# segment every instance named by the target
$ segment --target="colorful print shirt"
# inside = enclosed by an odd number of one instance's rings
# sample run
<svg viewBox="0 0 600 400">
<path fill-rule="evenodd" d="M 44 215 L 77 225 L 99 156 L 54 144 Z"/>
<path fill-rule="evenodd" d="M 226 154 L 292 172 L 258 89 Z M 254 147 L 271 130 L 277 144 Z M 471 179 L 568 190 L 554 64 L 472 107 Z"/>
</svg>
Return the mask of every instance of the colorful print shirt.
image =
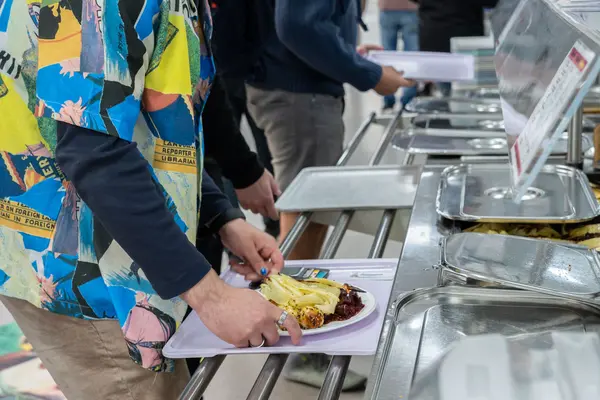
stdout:
<svg viewBox="0 0 600 400">
<path fill-rule="evenodd" d="M 43 309 L 60 314 L 85 319 L 118 319 L 132 358 L 143 367 L 156 371 L 171 371 L 174 362 L 162 357 L 162 348 L 181 322 L 186 306 L 179 298 L 164 300 L 157 295 L 143 273 L 116 242 L 96 230 L 92 212 L 80 199 L 55 162 L 57 120 L 136 142 L 165 196 L 165 201 L 178 224 L 191 241 L 195 239 L 203 152 L 200 117 L 214 74 L 214 66 L 207 42 L 212 34 L 209 9 L 205 4 L 201 12 L 193 0 L 0 0 L 0 188 L 0 294 L 23 299 Z"/>
</svg>

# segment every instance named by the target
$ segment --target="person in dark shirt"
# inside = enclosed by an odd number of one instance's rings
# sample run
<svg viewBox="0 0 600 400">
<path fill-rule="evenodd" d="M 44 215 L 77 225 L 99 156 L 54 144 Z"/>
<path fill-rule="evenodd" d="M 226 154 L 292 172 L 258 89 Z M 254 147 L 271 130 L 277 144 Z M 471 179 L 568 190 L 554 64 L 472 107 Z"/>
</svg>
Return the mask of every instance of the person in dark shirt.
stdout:
<svg viewBox="0 0 600 400">
<path fill-rule="evenodd" d="M 204 168 L 222 192 L 226 194 L 233 205 L 237 205 L 238 199 L 243 207 L 267 218 L 277 219 L 278 215 L 274 205 L 274 198 L 280 194 L 279 189 L 272 175 L 263 165 L 255 153 L 250 150 L 241 132 L 227 94 L 222 77 L 219 73 L 215 78 L 202 117 L 204 131 L 205 151 Z M 215 270 L 219 273 L 223 247 L 219 238 L 199 228 L 196 244 L 198 248 L 207 258 Z"/>
<path fill-rule="evenodd" d="M 344 131 L 343 117 L 344 103 L 344 84 L 349 84 L 362 91 L 373 90 L 382 95 L 392 95 L 402 86 L 413 85 L 393 68 L 376 65 L 363 56 L 369 50 L 380 46 L 367 46 L 357 49 L 358 25 L 363 24 L 360 18 L 361 4 L 360 0 L 321 1 L 256 0 L 252 10 L 256 27 L 249 30 L 258 36 L 257 45 L 241 46 L 240 53 L 253 61 L 247 78 L 248 110 L 259 128 L 263 129 L 273 158 L 274 176 L 281 190 L 285 190 L 303 168 L 335 165 L 343 151 Z M 285 373 L 286 378 L 318 387 L 322 384 L 328 361 L 324 356 L 312 355 L 292 358 Z M 327 231 L 326 226 L 311 222 L 290 255 L 289 259 L 313 259 L 318 257 Z M 281 238 L 285 237 L 295 223 L 298 213 L 283 212 L 280 216 Z M 365 379 L 349 371 L 344 382 L 344 389 L 357 389 L 364 385 Z M 237 30 L 237 25 L 229 20 L 227 26 Z"/>
<path fill-rule="evenodd" d="M 442 52 L 450 53 L 450 39 L 454 37 L 484 36 L 484 8 L 493 8 L 498 0 L 415 0 L 419 5 L 419 45 L 421 51 Z M 438 86 L 444 95 L 450 95 L 450 83 L 443 83 Z"/>
<path fill-rule="evenodd" d="M 217 0 L 212 0 L 211 5 L 214 31 L 212 42 L 212 48 L 220 79 L 227 95 L 237 126 L 241 127 L 242 117 L 246 119 L 255 143 L 258 158 L 267 171 L 273 174 L 272 157 L 263 130 L 258 128 L 247 108 L 247 98 L 245 84 L 246 79 L 250 73 L 255 59 L 257 50 L 261 48 L 261 30 L 259 24 L 257 9 L 258 0 L 249 0 L 242 2 L 236 2 Z M 263 221 L 265 225 L 265 231 L 273 236 L 278 237 L 280 232 L 278 218 L 263 214 Z"/>
</svg>

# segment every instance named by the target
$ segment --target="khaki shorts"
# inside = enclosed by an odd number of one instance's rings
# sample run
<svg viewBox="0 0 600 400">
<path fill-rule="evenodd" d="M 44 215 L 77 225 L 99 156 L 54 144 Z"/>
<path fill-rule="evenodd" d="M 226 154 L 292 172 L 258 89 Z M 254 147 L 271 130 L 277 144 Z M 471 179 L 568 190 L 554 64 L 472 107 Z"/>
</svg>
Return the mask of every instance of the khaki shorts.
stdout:
<svg viewBox="0 0 600 400">
<path fill-rule="evenodd" d="M 331 166 L 336 164 L 343 151 L 344 127 L 342 115 L 344 106 L 343 98 L 317 94 L 292 93 L 279 90 L 265 90 L 247 85 L 248 109 L 257 126 L 264 131 L 272 157 L 275 178 L 281 190 L 285 190 L 296 176 L 303 168 L 319 166 Z"/>
<path fill-rule="evenodd" d="M 59 315 L 39 309 L 24 301 L 0 295 L 0 300 L 10 312 L 38 356 L 68 400 L 166 400 L 177 399 L 185 387 L 189 379 L 189 374 L 184 360 L 177 360 L 175 373 L 157 373 L 148 371 L 137 365 L 131 360 L 118 322 L 109 320 L 89 321 Z"/>
</svg>

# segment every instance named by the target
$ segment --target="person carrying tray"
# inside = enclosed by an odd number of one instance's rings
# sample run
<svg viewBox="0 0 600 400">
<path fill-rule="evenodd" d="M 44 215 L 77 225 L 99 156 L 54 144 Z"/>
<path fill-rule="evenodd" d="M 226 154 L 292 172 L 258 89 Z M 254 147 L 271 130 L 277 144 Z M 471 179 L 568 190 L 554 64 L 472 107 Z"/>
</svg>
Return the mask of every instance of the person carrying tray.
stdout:
<svg viewBox="0 0 600 400">
<path fill-rule="evenodd" d="M 61 0 L 39 3 L 16 0 L 0 3 L 0 269 L 0 297 L 68 399 L 175 399 L 189 380 L 184 362 L 164 358 L 161 351 L 180 324 L 188 303 L 208 328 L 224 341 L 240 346 L 271 344 L 278 340 L 277 324 L 286 328 L 298 344 L 301 332 L 297 322 L 253 291 L 233 288 L 222 282 L 193 244 L 198 224 L 219 233 L 226 247 L 249 263 L 235 268 L 250 279 L 281 270 L 284 260 L 273 238 L 247 224 L 202 169 L 203 152 L 201 114 L 212 84 L 214 67 L 207 44 L 211 33 L 208 6 L 187 1 L 135 0 L 70 2 Z"/>
</svg>

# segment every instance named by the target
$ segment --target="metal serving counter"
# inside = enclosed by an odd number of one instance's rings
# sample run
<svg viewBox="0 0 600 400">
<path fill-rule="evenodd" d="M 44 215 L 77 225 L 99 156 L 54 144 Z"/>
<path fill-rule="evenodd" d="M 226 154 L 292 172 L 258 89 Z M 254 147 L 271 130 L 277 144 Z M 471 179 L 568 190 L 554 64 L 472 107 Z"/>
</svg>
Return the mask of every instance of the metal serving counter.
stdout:
<svg viewBox="0 0 600 400">
<path fill-rule="evenodd" d="M 412 214 L 397 271 L 392 291 L 390 305 L 387 313 L 374 362 L 369 378 L 365 399 L 392 400 L 398 400 L 400 395 L 394 381 L 380 381 L 386 349 L 385 345 L 394 323 L 395 306 L 392 302 L 396 300 L 400 295 L 418 288 L 426 288 L 436 286 L 438 281 L 438 270 L 434 267 L 439 261 L 439 242 L 442 237 L 447 236 L 450 232 L 438 223 L 439 218 L 435 208 L 435 202 L 440 179 L 444 166 L 429 165 L 424 168 L 416 195 Z M 393 364 L 387 364 L 389 368 Z"/>
</svg>

